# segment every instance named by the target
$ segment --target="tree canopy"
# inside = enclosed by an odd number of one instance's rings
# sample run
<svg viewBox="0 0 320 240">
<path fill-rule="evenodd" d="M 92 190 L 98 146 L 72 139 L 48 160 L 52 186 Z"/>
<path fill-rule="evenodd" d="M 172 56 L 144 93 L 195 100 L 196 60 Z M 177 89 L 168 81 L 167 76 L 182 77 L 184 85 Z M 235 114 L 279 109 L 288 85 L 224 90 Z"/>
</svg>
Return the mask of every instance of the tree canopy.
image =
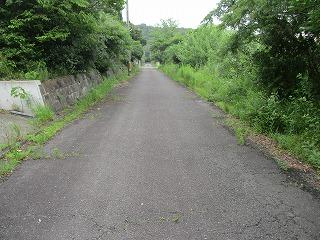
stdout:
<svg viewBox="0 0 320 240">
<path fill-rule="evenodd" d="M 161 24 L 157 25 L 156 27 L 152 29 L 151 34 L 150 45 L 150 49 L 152 53 L 152 59 L 161 63 L 164 63 L 173 52 L 171 46 L 173 46 L 181 42 L 183 34 L 188 30 L 186 29 L 178 28 L 178 26 L 177 22 L 171 19 L 166 19 L 168 20 L 161 20 Z"/>
<path fill-rule="evenodd" d="M 238 49 L 244 44 L 251 42 L 256 42 L 260 43 L 262 47 L 257 49 L 253 56 L 259 70 L 261 82 L 263 83 L 270 89 L 276 90 L 283 95 L 291 94 L 301 83 L 301 79 L 309 79 L 302 84 L 308 84 L 312 95 L 320 97 L 320 45 L 319 41 L 320 37 L 320 0 L 314 0 L 299 1 L 293 0 L 275 1 L 263 0 L 222 0 L 218 5 L 217 9 L 213 11 L 206 17 L 206 21 L 210 20 L 214 14 L 222 20 L 222 26 L 231 28 L 237 31 L 233 41 L 233 49 Z"/>
<path fill-rule="evenodd" d="M 106 70 L 115 62 L 126 61 L 130 49 L 134 49 L 141 48 L 139 44 L 133 40 L 129 31 L 121 20 L 121 12 L 124 2 L 123 0 L 34 0 L 28 1 L 14 0 L 1 1 L 0 16 L 1 21 L 0 24 L 0 77 L 6 77 L 20 73 L 40 73 L 47 70 L 51 74 L 63 74 L 84 71 L 89 68 L 97 68 L 102 71 Z M 141 53 L 132 55 L 139 58 Z M 33 78 L 39 77 L 31 74 Z"/>
</svg>

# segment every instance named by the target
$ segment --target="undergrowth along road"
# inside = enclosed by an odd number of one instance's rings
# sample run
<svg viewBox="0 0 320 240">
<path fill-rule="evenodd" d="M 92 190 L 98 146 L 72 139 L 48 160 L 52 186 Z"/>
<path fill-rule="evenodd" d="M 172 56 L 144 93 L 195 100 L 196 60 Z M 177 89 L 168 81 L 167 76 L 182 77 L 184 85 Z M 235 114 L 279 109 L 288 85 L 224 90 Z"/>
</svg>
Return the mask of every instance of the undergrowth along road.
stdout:
<svg viewBox="0 0 320 240">
<path fill-rule="evenodd" d="M 226 79 L 213 75 L 206 69 L 195 69 L 189 66 L 170 64 L 160 66 L 162 71 L 176 81 L 186 86 L 194 91 L 204 99 L 215 104 L 228 114 L 234 117 L 228 122 L 234 129 L 240 143 L 244 143 L 246 137 L 251 133 L 255 135 L 266 135 L 276 143 L 280 148 L 312 168 L 319 173 L 320 169 L 320 151 L 318 143 L 317 145 L 319 129 L 319 109 L 309 101 L 303 98 L 296 99 L 292 98 L 289 103 L 281 101 L 275 96 L 268 97 L 251 82 L 240 79 Z M 290 161 L 284 168 L 290 168 Z M 280 164 L 286 164 L 285 161 Z"/>
</svg>

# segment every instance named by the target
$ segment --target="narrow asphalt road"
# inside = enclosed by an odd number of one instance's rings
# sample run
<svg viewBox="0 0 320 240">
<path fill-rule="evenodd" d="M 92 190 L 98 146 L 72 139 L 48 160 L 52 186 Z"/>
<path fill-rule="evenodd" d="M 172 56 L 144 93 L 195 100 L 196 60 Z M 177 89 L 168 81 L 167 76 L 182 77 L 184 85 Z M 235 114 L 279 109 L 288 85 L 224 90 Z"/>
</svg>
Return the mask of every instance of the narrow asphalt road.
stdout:
<svg viewBox="0 0 320 240">
<path fill-rule="evenodd" d="M 27 161 L 6 181 L 0 184 L 0 239 L 46 240 L 69 239 L 114 239 L 118 240 L 187 239 L 247 240 L 252 239 L 320 239 L 320 204 L 311 195 L 288 183 L 284 174 L 280 173 L 273 161 L 265 157 L 256 150 L 246 146 L 238 146 L 236 139 L 220 123 L 223 116 L 218 110 L 201 101 L 193 94 L 154 69 L 143 69 L 141 74 L 127 85 L 119 89 L 104 103 L 92 110 L 82 119 L 69 126 L 46 145 L 45 151 L 53 153 L 49 159 Z"/>
</svg>

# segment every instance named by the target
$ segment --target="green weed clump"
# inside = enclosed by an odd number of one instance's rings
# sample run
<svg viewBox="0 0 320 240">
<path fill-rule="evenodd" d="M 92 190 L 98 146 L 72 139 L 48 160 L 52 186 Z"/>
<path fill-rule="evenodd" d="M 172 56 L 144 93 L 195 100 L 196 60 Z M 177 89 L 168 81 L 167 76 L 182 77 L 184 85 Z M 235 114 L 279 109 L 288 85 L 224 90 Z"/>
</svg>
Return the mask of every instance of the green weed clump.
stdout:
<svg viewBox="0 0 320 240">
<path fill-rule="evenodd" d="M 50 106 L 44 105 L 46 106 L 40 105 L 39 105 L 35 107 L 34 106 L 33 111 L 35 119 L 35 124 L 40 125 L 48 122 L 53 120 L 55 116 L 54 112 Z"/>
</svg>

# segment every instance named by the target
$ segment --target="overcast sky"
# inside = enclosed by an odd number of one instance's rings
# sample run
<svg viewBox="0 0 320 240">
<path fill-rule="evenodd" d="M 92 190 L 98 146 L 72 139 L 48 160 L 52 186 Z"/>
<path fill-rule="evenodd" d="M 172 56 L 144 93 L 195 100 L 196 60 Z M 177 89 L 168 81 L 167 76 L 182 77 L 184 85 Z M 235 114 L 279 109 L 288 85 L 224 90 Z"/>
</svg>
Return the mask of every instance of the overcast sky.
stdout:
<svg viewBox="0 0 320 240">
<path fill-rule="evenodd" d="M 139 24 L 144 23 L 148 25 L 155 25 L 160 23 L 160 19 L 166 19 L 171 18 L 177 21 L 180 27 L 187 27 L 196 28 L 207 14 L 213 9 L 215 8 L 216 4 L 220 0 L 129 0 L 130 20 L 133 24 Z M 125 9 L 124 11 L 124 19 L 126 18 Z"/>
</svg>

